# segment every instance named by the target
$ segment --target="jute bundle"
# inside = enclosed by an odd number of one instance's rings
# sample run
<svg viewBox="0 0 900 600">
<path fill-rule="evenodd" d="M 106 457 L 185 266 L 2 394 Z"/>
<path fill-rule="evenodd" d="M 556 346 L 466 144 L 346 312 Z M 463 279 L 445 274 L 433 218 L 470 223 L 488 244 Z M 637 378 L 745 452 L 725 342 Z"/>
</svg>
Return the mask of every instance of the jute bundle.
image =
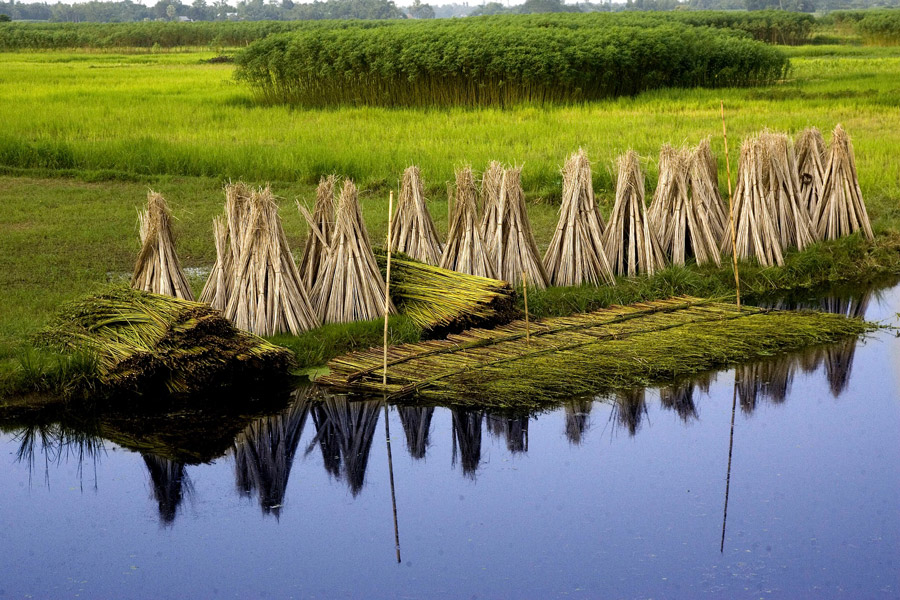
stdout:
<svg viewBox="0 0 900 600">
<path fill-rule="evenodd" d="M 548 285 L 548 279 L 541 260 L 528 218 L 524 194 L 521 183 L 521 168 L 511 168 L 505 170 L 502 178 L 498 206 L 499 219 L 492 239 L 486 240 L 490 247 L 498 278 L 514 284 L 519 283 L 524 276 L 530 285 L 543 289 Z"/>
<path fill-rule="evenodd" d="M 200 296 L 200 301 L 208 304 L 214 308 L 224 312 L 226 308 L 232 284 L 233 259 L 228 246 L 228 229 L 225 217 L 220 216 L 213 219 L 213 228 L 216 253 L 216 260 L 211 270 Z"/>
<path fill-rule="evenodd" d="M 335 175 L 321 178 L 316 191 L 316 201 L 310 225 L 311 229 L 306 241 L 299 265 L 299 271 L 308 290 L 313 288 L 328 249 L 333 228 L 335 209 Z M 301 214 L 305 213 L 305 208 L 298 204 Z M 313 224 L 317 230 L 313 230 Z"/>
<path fill-rule="evenodd" d="M 376 319 L 384 315 L 385 284 L 373 254 L 371 243 L 362 216 L 356 187 L 351 180 L 346 180 L 342 189 L 328 255 L 323 263 L 312 294 L 313 303 L 316 312 L 324 323 L 338 323 Z M 389 312 L 396 312 L 392 304 Z"/>
<path fill-rule="evenodd" d="M 439 266 L 443 268 L 481 277 L 497 278 L 489 252 L 482 236 L 477 217 L 477 192 L 471 168 L 466 167 L 456 171 L 456 188 L 454 208 L 447 240 Z"/>
<path fill-rule="evenodd" d="M 834 130 L 825 168 L 822 197 L 814 220 L 817 224 L 818 239 L 835 239 L 861 230 L 865 238 L 872 240 L 874 236 L 859 186 L 854 153 L 850 138 L 840 124 Z"/>
<path fill-rule="evenodd" d="M 702 202 L 708 216 L 710 225 L 716 240 L 721 239 L 729 225 L 728 218 L 718 184 L 718 167 L 716 159 L 711 150 L 709 139 L 705 138 L 691 153 L 689 171 L 689 185 L 692 196 Z"/>
<path fill-rule="evenodd" d="M 758 136 L 744 141 L 741 147 L 737 184 L 735 188 L 733 210 L 736 231 L 735 250 L 739 258 L 755 257 L 762 266 L 783 265 L 783 259 L 779 237 L 775 227 L 775 221 L 769 210 L 765 172 L 766 151 Z M 731 236 L 727 234 L 722 238 L 721 245 L 722 253 L 729 253 L 733 250 Z"/>
<path fill-rule="evenodd" d="M 826 150 L 824 139 L 818 128 L 812 127 L 804 130 L 799 136 L 795 144 L 795 150 L 800 186 L 801 206 L 805 207 L 811 219 L 812 232 L 818 239 L 817 224 L 814 219 L 820 203 L 824 186 L 824 177 Z"/>
<path fill-rule="evenodd" d="M 268 187 L 250 194 L 249 211 L 244 222 L 237 227 L 241 232 L 238 259 L 234 262 L 232 291 L 224 315 L 239 328 L 260 335 L 269 336 L 289 331 L 295 335 L 319 326 L 320 322 L 313 311 L 305 287 L 295 264 L 283 230 L 274 197 Z M 233 243 L 239 238 L 232 236 Z"/>
<path fill-rule="evenodd" d="M 630 150 L 618 158 L 618 174 L 615 203 L 605 232 L 604 243 L 614 273 L 618 275 L 634 276 L 640 273 L 651 274 L 664 267 L 665 259 L 646 213 L 644 180 L 637 153 Z"/>
<path fill-rule="evenodd" d="M 774 219 L 782 250 L 792 247 L 802 250 L 814 241 L 808 211 L 801 201 L 800 186 L 797 163 L 790 138 L 786 134 L 764 133 L 760 137 L 765 149 L 767 160 L 765 164 L 766 172 L 767 194 L 770 212 Z"/>
<path fill-rule="evenodd" d="M 188 282 L 181 268 L 176 252 L 170 225 L 171 214 L 162 195 L 151 191 L 148 194 L 147 208 L 139 214 L 140 235 L 142 246 L 136 262 L 131 282 L 132 288 L 188 300 L 194 299 Z"/>
<path fill-rule="evenodd" d="M 440 263 L 442 251 L 440 240 L 424 199 L 423 185 L 418 167 L 410 166 L 403 173 L 397 210 L 392 218 L 390 247 L 391 251 L 404 253 L 418 260 L 436 266 Z"/>
<path fill-rule="evenodd" d="M 720 265 L 720 255 L 717 244 L 717 240 L 706 205 L 700 197 L 690 194 L 688 183 L 688 171 L 690 164 L 690 154 L 685 150 L 677 151 L 667 144 L 661 149 L 659 164 L 659 180 L 649 212 L 651 225 L 659 241 L 664 254 L 676 265 L 684 265 L 687 257 L 694 256 L 698 265 L 710 262 Z"/>
<path fill-rule="evenodd" d="M 493 240 L 502 221 L 503 216 L 500 210 L 500 195 L 504 171 L 502 165 L 497 161 L 491 161 L 483 175 L 481 188 L 482 200 L 482 210 L 481 229 L 482 239 L 486 241 Z"/>
<path fill-rule="evenodd" d="M 563 191 L 558 224 L 543 260 L 543 265 L 548 275 L 550 284 L 558 286 L 569 286 L 585 284 L 599 285 L 603 283 L 614 285 L 615 279 L 609 264 L 603 241 L 605 226 L 594 197 L 590 164 L 584 151 L 580 149 L 568 158 L 562 171 L 563 179 Z"/>
</svg>

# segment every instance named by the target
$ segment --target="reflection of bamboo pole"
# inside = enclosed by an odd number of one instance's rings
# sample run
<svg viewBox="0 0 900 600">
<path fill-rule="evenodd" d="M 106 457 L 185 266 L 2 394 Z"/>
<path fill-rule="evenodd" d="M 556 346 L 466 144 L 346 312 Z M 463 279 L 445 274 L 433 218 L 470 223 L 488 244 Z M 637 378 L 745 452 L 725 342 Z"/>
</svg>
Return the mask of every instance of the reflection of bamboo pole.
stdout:
<svg viewBox="0 0 900 600">
<path fill-rule="evenodd" d="M 383 386 L 387 385 L 388 340 L 388 323 L 390 307 L 390 297 L 389 293 L 390 283 L 390 276 L 391 256 L 390 245 L 392 232 L 391 230 L 393 195 L 391 190 L 389 198 L 387 245 L 387 259 L 385 283 L 384 318 L 383 361 L 384 359 L 383 370 Z"/>
<path fill-rule="evenodd" d="M 730 164 L 727 141 L 727 133 L 725 124 L 724 101 L 720 101 L 723 130 L 723 136 L 725 153 L 728 188 L 729 214 L 732 245 L 732 252 L 733 264 L 736 287 L 736 303 L 738 308 L 740 308 L 740 293 L 737 252 L 736 247 L 736 236 L 734 220 Z"/>
<path fill-rule="evenodd" d="M 737 390 L 737 383 L 736 380 L 733 389 L 733 396 L 729 450 L 726 484 L 725 500 L 723 518 L 722 534 L 720 546 L 720 553 L 724 553 L 724 548 L 725 532 L 727 516 L 727 510 L 730 487 L 730 478 L 732 459 L 734 431 L 734 425 L 736 408 Z"/>
<path fill-rule="evenodd" d="M 401 561 L 397 509 L 395 489 L 392 462 L 392 457 L 389 426 L 389 413 L 386 399 L 384 403 L 385 419 L 385 429 L 387 453 L 389 468 L 389 476 L 390 480 L 393 515 L 393 519 L 395 538 L 395 542 L 396 558 L 399 565 Z"/>
<path fill-rule="evenodd" d="M 530 344 L 530 336 L 529 315 L 528 306 L 527 283 L 527 279 L 526 274 L 523 270 L 522 275 L 523 290 L 524 298 L 525 313 L 526 335 L 526 343 Z"/>
</svg>

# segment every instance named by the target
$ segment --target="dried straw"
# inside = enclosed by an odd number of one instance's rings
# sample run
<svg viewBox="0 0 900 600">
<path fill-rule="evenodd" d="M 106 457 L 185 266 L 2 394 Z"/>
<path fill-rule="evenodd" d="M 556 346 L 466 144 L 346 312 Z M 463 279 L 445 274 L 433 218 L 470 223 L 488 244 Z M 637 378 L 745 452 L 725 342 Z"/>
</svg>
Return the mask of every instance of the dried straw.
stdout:
<svg viewBox="0 0 900 600">
<path fill-rule="evenodd" d="M 854 153 L 850 138 L 839 123 L 834 130 L 825 169 L 822 197 L 814 220 L 817 224 L 817 234 L 819 239 L 836 239 L 861 229 L 864 237 L 871 240 L 874 236 L 859 186 Z"/>
<path fill-rule="evenodd" d="M 767 160 L 765 164 L 769 209 L 775 221 L 775 228 L 779 235 L 779 241 L 783 250 L 793 247 L 801 250 L 814 242 L 808 211 L 802 203 L 797 163 L 790 139 L 786 134 L 767 133 L 760 135 L 761 142 L 764 146 Z"/>
<path fill-rule="evenodd" d="M 216 255 L 216 260 L 211 270 L 200 296 L 199 300 L 210 305 L 211 307 L 224 312 L 229 298 L 232 282 L 233 261 L 228 245 L 228 231 L 226 217 L 220 216 L 213 219 L 213 227 Z"/>
<path fill-rule="evenodd" d="M 524 276 L 530 284 L 542 289 L 547 286 L 548 279 L 541 260 L 528 218 L 524 194 L 521 183 L 521 168 L 505 169 L 501 182 L 498 209 L 499 218 L 492 238 L 485 238 L 490 246 L 495 265 L 497 275 L 500 279 L 510 282 L 518 282 Z"/>
<path fill-rule="evenodd" d="M 718 185 L 718 170 L 717 161 L 712 152 L 709 139 L 705 137 L 690 155 L 689 178 L 688 183 L 692 196 L 703 204 L 716 240 L 720 239 L 725 233 L 729 226 L 728 217 Z"/>
<path fill-rule="evenodd" d="M 236 224 L 236 229 L 241 231 L 238 257 L 234 264 L 232 293 L 225 311 L 225 316 L 240 328 L 260 335 L 269 336 L 289 331 L 295 335 L 319 326 L 320 322 L 313 311 L 305 287 L 295 264 L 278 215 L 278 208 L 270 189 L 267 187 L 251 194 L 249 201 L 249 211 L 243 221 Z M 237 237 L 233 235 L 231 240 L 238 241 Z"/>
<path fill-rule="evenodd" d="M 659 180 L 649 211 L 650 222 L 657 236 L 664 253 L 677 265 L 684 265 L 687 257 L 693 256 L 698 264 L 704 264 L 710 262 L 720 265 L 720 255 L 717 245 L 717 241 L 706 204 L 703 199 L 696 194 L 690 194 L 688 183 L 688 173 L 691 157 L 687 150 L 676 150 L 667 144 L 661 149 L 659 164 Z"/>
<path fill-rule="evenodd" d="M 403 173 L 401 188 L 397 210 L 392 218 L 390 247 L 392 251 L 405 253 L 415 259 L 436 266 L 440 263 L 442 252 L 440 240 L 424 199 L 423 185 L 418 167 L 410 166 Z"/>
<path fill-rule="evenodd" d="M 447 240 L 440 262 L 440 267 L 472 275 L 489 278 L 497 278 L 487 246 L 482 237 L 477 217 L 477 191 L 470 166 L 456 171 L 456 188 L 454 208 Z"/>
<path fill-rule="evenodd" d="M 383 316 L 385 289 L 385 284 L 373 254 L 371 243 L 362 217 L 356 186 L 348 179 L 344 184 L 340 197 L 334 229 L 328 254 L 322 266 L 312 294 L 314 308 L 324 323 L 338 323 L 376 319 Z M 392 304 L 389 312 L 396 312 Z"/>
<path fill-rule="evenodd" d="M 640 273 L 651 274 L 664 267 L 665 258 L 646 213 L 644 180 L 637 153 L 631 150 L 618 158 L 618 175 L 615 202 L 605 234 L 604 242 L 614 274 L 634 276 Z"/>
<path fill-rule="evenodd" d="M 824 139 L 818 128 L 810 127 L 801 132 L 795 143 L 795 150 L 800 187 L 801 206 L 805 207 L 811 219 L 811 228 L 813 235 L 818 236 L 817 229 L 817 224 L 814 219 L 818 212 L 824 186 L 824 177 L 826 150 Z"/>
<path fill-rule="evenodd" d="M 767 200 L 766 169 L 765 165 L 767 158 L 764 146 L 758 136 L 744 140 L 741 148 L 738 179 L 734 195 L 734 204 L 733 209 L 736 229 L 735 250 L 739 258 L 755 257 L 762 266 L 783 265 L 783 256 L 774 218 L 771 214 Z M 732 240 L 726 235 L 722 237 L 721 246 L 723 253 L 730 253 L 732 249 Z"/>
<path fill-rule="evenodd" d="M 483 175 L 481 188 L 482 202 L 482 210 L 481 229 L 482 239 L 488 242 L 494 239 L 497 231 L 503 220 L 503 215 L 500 209 L 500 196 L 504 169 L 498 161 L 491 161 Z"/>
<path fill-rule="evenodd" d="M 174 240 L 170 226 L 171 214 L 162 195 L 151 191 L 148 194 L 147 208 L 139 214 L 140 234 L 142 246 L 136 262 L 131 282 L 132 288 L 187 300 L 193 300 L 193 295 L 188 282 L 181 268 L 175 249 Z"/>
<path fill-rule="evenodd" d="M 568 158 L 562 171 L 563 179 L 563 193 L 558 224 L 543 260 L 543 264 L 552 285 L 569 286 L 585 284 L 599 285 L 604 283 L 614 285 L 615 279 L 604 248 L 603 237 L 605 226 L 594 197 L 590 164 L 584 151 L 580 149 Z"/>
<path fill-rule="evenodd" d="M 305 244 L 299 265 L 299 270 L 308 290 L 313 288 L 327 253 L 333 229 L 334 217 L 336 205 L 335 196 L 335 185 L 336 179 L 334 175 L 321 178 L 316 191 L 316 201 L 310 225 L 311 229 Z M 304 216 L 306 211 L 298 202 L 297 207 Z"/>
</svg>

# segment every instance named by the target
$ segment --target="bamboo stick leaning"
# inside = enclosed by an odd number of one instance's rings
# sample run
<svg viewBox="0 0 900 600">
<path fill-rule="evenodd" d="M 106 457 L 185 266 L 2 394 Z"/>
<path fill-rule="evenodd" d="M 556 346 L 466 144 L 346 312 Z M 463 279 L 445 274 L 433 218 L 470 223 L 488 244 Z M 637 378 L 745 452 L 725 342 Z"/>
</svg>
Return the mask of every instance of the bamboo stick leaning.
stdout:
<svg viewBox="0 0 900 600">
<path fill-rule="evenodd" d="M 645 204 L 645 191 L 644 180 L 638 156 L 632 149 L 617 159 L 618 172 L 615 203 L 611 213 L 604 237 L 604 245 L 608 254 L 610 266 L 616 275 L 634 276 L 640 274 L 652 274 L 665 266 L 665 258 L 653 229 L 650 225 Z"/>
<path fill-rule="evenodd" d="M 562 171 L 563 179 L 563 191 L 557 226 L 542 263 L 551 284 L 558 286 L 615 284 L 615 279 L 609 263 L 603 241 L 605 225 L 594 197 L 590 164 L 584 151 L 580 149 L 568 158 Z"/>
<path fill-rule="evenodd" d="M 163 196 L 151 190 L 148 195 L 146 210 L 139 213 L 141 248 L 136 261 L 130 285 L 136 289 L 193 301 L 193 295 L 186 277 L 181 268 L 175 249 L 175 245 L 170 223 L 171 214 Z"/>
</svg>

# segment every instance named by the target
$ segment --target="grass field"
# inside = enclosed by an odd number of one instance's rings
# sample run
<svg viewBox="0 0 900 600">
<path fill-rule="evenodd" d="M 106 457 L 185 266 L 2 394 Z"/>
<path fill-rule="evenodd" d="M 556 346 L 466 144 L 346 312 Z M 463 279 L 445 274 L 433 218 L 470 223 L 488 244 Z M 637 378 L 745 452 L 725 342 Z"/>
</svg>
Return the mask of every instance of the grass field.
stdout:
<svg viewBox="0 0 900 600">
<path fill-rule="evenodd" d="M 363 188 L 363 207 L 373 236 L 385 235 L 384 198 L 408 164 L 419 164 L 426 179 L 438 228 L 446 232 L 445 186 L 456 166 L 468 162 L 480 170 L 491 158 L 522 165 L 533 225 L 543 250 L 552 234 L 561 184 L 558 169 L 567 154 L 583 145 L 594 162 L 595 187 L 607 213 L 612 199 L 614 158 L 629 147 L 647 158 L 648 186 L 656 185 L 656 156 L 662 143 L 693 143 L 711 134 L 716 151 L 722 150 L 718 99 L 725 99 L 734 167 L 740 138 L 765 127 L 792 132 L 813 124 L 827 131 L 841 121 L 854 138 L 862 188 L 878 232 L 900 226 L 900 48 L 818 47 L 791 48 L 793 68 L 788 80 L 767 88 L 708 90 L 670 90 L 585 105 L 501 110 L 397 110 L 362 108 L 307 111 L 253 105 L 250 92 L 232 80 L 232 65 L 206 63 L 213 53 L 119 54 L 95 53 L 0 53 L 0 330 L 0 359 L 9 358 L 24 338 L 39 327 L 58 303 L 129 272 L 138 247 L 136 211 L 150 186 L 166 195 L 178 221 L 179 252 L 185 266 L 208 267 L 214 255 L 210 220 L 221 211 L 223 180 L 242 178 L 258 185 L 270 180 L 283 201 L 283 217 L 291 244 L 298 250 L 306 232 L 292 200 L 311 201 L 314 183 L 323 172 L 355 177 Z M 724 191 L 724 161 L 719 161 Z"/>
</svg>

